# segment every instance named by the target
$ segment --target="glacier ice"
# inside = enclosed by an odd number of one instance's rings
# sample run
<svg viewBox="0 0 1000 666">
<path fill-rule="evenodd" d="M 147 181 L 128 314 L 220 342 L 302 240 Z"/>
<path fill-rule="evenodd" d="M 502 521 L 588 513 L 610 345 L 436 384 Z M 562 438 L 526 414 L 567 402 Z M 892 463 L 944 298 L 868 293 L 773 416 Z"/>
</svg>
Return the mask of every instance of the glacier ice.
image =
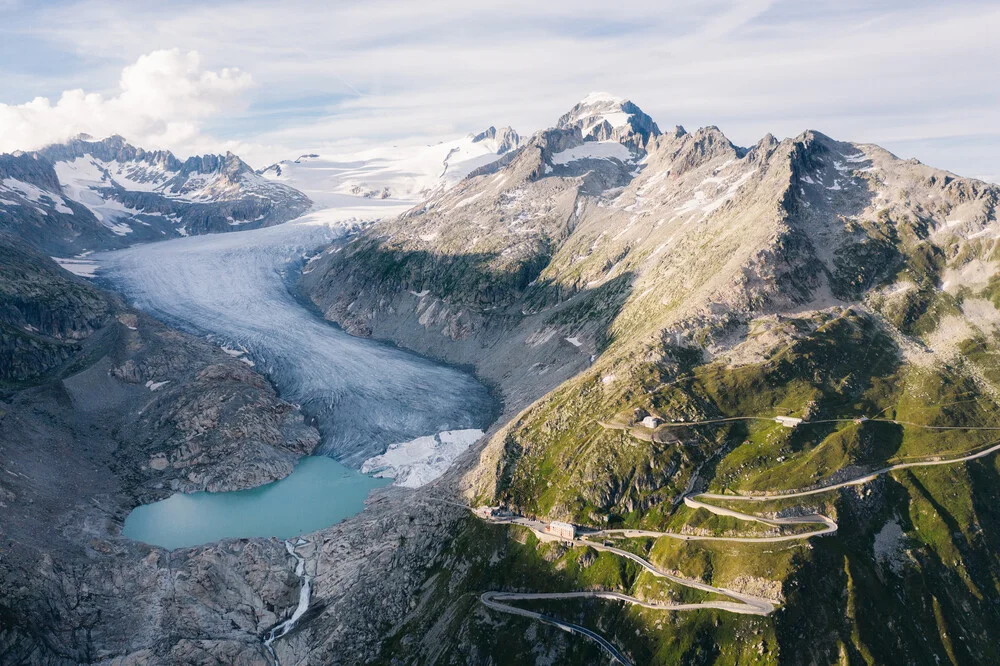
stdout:
<svg viewBox="0 0 1000 666">
<path fill-rule="evenodd" d="M 102 279 L 131 299 L 136 306 L 177 327 L 212 338 L 231 349 L 245 350 L 258 369 L 269 376 L 284 399 L 300 404 L 306 413 L 315 417 L 323 437 L 319 450 L 356 469 L 367 459 L 385 452 L 387 446 L 446 431 L 484 428 L 493 417 L 494 403 L 487 390 L 470 375 L 389 345 L 352 336 L 326 321 L 295 297 L 288 278 L 310 253 L 344 233 L 337 221 L 346 212 L 321 211 L 278 226 L 249 231 L 181 238 L 95 255 Z"/>
</svg>

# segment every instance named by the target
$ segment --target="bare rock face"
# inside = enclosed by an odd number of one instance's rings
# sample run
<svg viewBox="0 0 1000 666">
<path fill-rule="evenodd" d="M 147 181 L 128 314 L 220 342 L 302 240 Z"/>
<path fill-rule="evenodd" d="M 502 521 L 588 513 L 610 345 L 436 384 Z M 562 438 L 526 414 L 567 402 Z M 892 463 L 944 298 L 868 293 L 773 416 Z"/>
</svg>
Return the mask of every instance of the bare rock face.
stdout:
<svg viewBox="0 0 1000 666">
<path fill-rule="evenodd" d="M 519 147 L 521 138 L 515 130 L 508 126 L 503 127 L 498 130 L 495 127 L 491 126 L 473 137 L 473 143 L 486 142 L 491 142 L 491 148 L 496 155 L 503 155 Z"/>
<path fill-rule="evenodd" d="M 0 381 L 30 381 L 64 364 L 81 351 L 81 342 L 108 322 L 115 308 L 114 300 L 80 279 L 72 277 L 47 258 L 32 252 L 18 239 L 0 233 Z"/>
<path fill-rule="evenodd" d="M 590 94 L 559 119 L 556 125 L 557 129 L 578 128 L 583 138 L 599 141 L 616 141 L 636 150 L 644 150 L 651 139 L 659 135 L 660 131 L 655 122 L 631 101 L 600 92 Z"/>
<path fill-rule="evenodd" d="M 112 368 L 111 373 L 114 377 L 126 383 L 133 384 L 137 384 L 141 382 L 141 374 L 139 369 L 134 360 L 128 359 L 122 365 Z"/>
<path fill-rule="evenodd" d="M 337 525 L 308 536 L 312 544 L 305 552 L 307 572 L 314 572 L 313 597 L 306 619 L 294 633 L 276 643 L 274 647 L 280 663 L 354 664 L 375 661 L 386 637 L 418 608 L 427 570 L 448 565 L 448 534 L 454 534 L 468 513 L 457 507 L 394 489 L 387 489 L 371 500 L 365 511 Z"/>
</svg>

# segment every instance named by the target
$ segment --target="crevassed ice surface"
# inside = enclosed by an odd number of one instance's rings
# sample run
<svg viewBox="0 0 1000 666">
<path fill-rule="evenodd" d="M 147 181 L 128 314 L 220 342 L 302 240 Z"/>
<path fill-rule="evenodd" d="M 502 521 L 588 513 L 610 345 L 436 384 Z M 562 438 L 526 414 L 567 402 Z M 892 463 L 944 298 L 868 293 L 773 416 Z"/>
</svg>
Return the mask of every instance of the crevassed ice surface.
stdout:
<svg viewBox="0 0 1000 666">
<path fill-rule="evenodd" d="M 449 430 L 485 428 L 495 408 L 487 390 L 468 374 L 385 344 L 351 336 L 321 318 L 293 297 L 285 280 L 287 270 L 311 251 L 343 234 L 336 221 L 349 211 L 320 211 L 279 226 L 249 231 L 191 237 L 138 246 L 95 256 L 101 267 L 101 276 L 130 298 L 136 306 L 180 328 L 211 336 L 221 344 L 245 351 L 273 381 L 284 399 L 301 404 L 306 412 L 316 417 L 323 437 L 319 451 L 357 469 L 368 458 L 383 453 L 390 445 Z"/>
</svg>

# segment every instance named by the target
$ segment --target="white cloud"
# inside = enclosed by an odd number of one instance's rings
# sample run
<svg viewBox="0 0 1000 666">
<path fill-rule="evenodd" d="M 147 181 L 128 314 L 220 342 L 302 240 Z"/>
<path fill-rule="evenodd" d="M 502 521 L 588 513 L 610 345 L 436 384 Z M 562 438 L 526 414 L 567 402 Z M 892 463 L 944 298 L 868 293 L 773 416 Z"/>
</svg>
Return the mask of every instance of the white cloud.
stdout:
<svg viewBox="0 0 1000 666">
<path fill-rule="evenodd" d="M 109 97 L 82 89 L 66 90 L 54 104 L 49 98 L 40 97 L 21 105 L 0 104 L 0 152 L 35 149 L 51 143 L 63 141 L 82 132 L 100 137 L 117 133 L 144 147 L 179 146 L 200 142 L 199 129 L 205 119 L 221 113 L 231 113 L 240 108 L 242 94 L 253 84 L 250 75 L 237 69 L 209 71 L 202 68 L 199 54 L 194 51 L 183 53 L 177 49 L 153 51 L 140 57 L 122 70 L 117 94 Z"/>
</svg>

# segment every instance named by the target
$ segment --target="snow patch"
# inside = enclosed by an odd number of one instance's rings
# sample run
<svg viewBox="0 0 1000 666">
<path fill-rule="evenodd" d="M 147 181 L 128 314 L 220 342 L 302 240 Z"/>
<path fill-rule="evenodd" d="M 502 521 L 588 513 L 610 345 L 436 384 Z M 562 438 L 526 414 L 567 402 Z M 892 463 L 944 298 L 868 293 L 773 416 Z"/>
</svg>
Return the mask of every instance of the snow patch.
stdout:
<svg viewBox="0 0 1000 666">
<path fill-rule="evenodd" d="M 580 104 L 587 105 L 602 103 L 623 103 L 627 101 L 625 98 L 618 97 L 606 92 L 596 91 L 590 93 L 580 101 Z"/>
<path fill-rule="evenodd" d="M 917 288 L 915 283 L 908 281 L 898 281 L 884 291 L 885 296 L 890 297 L 902 294 Z"/>
<path fill-rule="evenodd" d="M 484 140 L 477 142 L 470 136 L 430 145 L 398 145 L 379 147 L 351 154 L 322 155 L 283 161 L 263 172 L 261 179 L 285 183 L 303 192 L 320 207 L 343 207 L 364 202 L 368 206 L 398 207 L 402 203 L 414 204 L 455 185 L 473 171 L 499 159 L 496 141 Z"/>
<path fill-rule="evenodd" d="M 699 209 L 706 215 L 712 213 L 728 201 L 742 186 L 754 174 L 756 170 L 751 170 L 734 180 L 722 194 L 710 200 L 703 190 L 695 190 L 693 197 L 674 209 L 677 213 L 688 213 Z"/>
<path fill-rule="evenodd" d="M 588 126 L 582 130 L 582 135 L 586 136 L 596 127 L 606 122 L 613 128 L 625 126 L 629 121 L 631 114 L 621 111 L 602 114 L 595 116 Z"/>
<path fill-rule="evenodd" d="M 407 442 L 391 445 L 384 454 L 365 460 L 361 467 L 361 472 L 382 478 L 394 478 L 394 485 L 411 488 L 420 487 L 440 477 L 460 455 L 483 436 L 484 432 L 478 429 L 465 429 L 440 432 L 436 435 L 421 437 Z"/>
<path fill-rule="evenodd" d="M 977 291 L 986 287 L 995 272 L 995 266 L 989 262 L 978 259 L 973 259 L 959 268 L 948 267 L 943 273 L 941 290 L 955 294 L 964 286 Z"/>
<path fill-rule="evenodd" d="M 95 261 L 76 258 L 67 258 L 51 257 L 55 262 L 65 269 L 76 275 L 90 278 L 95 277 L 99 264 Z"/>
<path fill-rule="evenodd" d="M 590 141 L 578 146 L 553 154 L 551 158 L 553 164 L 560 165 L 583 159 L 617 159 L 623 162 L 632 159 L 632 154 L 626 146 L 614 141 L 604 141 L 600 142 Z"/>
</svg>

